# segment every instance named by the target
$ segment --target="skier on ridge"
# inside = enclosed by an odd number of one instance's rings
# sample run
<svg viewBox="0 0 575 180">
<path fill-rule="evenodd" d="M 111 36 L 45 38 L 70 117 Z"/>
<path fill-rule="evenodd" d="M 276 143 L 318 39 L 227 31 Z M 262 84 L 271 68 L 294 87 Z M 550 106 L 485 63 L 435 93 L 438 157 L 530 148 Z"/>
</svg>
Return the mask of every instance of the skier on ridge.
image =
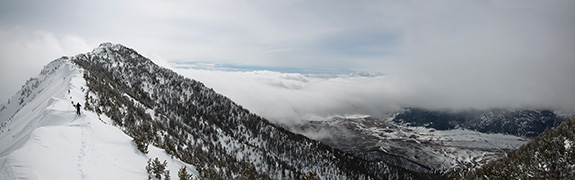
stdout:
<svg viewBox="0 0 575 180">
<path fill-rule="evenodd" d="M 76 107 L 77 111 L 77 115 L 81 115 L 80 112 L 81 106 L 79 102 L 75 105 L 74 106 Z"/>
</svg>

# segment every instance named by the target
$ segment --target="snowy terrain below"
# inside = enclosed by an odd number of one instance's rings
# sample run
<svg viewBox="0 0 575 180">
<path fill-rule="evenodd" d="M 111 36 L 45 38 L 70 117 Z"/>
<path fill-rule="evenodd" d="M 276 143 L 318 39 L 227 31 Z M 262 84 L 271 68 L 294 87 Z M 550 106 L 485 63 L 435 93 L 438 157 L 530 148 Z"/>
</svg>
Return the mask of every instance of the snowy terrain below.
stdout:
<svg viewBox="0 0 575 180">
<path fill-rule="evenodd" d="M 162 149 L 150 146 L 148 155 L 141 153 L 133 143 L 132 138 L 116 127 L 111 125 L 111 121 L 108 117 L 84 110 L 80 116 L 76 115 L 74 104 L 78 102 L 83 105 L 85 101 L 86 82 L 83 78 L 83 70 L 70 62 L 62 59 L 53 62 L 47 65 L 39 76 L 30 80 L 17 95 L 11 98 L 8 103 L 0 106 L 0 179 L 147 179 L 146 167 L 148 159 L 158 157 L 162 162 L 166 159 L 171 177 L 177 177 L 177 172 L 181 167 L 186 166 L 189 173 L 198 174 L 194 167 L 172 158 Z"/>
<path fill-rule="evenodd" d="M 313 139 L 319 140 L 330 145 L 355 154 L 366 159 L 378 161 L 382 161 L 420 172 L 446 174 L 457 168 L 476 168 L 490 161 L 503 157 L 510 150 L 515 149 L 526 143 L 528 139 L 511 135 L 482 133 L 470 130 L 458 129 L 442 131 L 431 128 L 407 126 L 395 123 L 389 118 L 371 118 L 354 118 L 350 119 L 336 118 L 330 121 L 312 121 L 300 127 L 292 128 L 292 131 L 299 132 Z"/>
</svg>

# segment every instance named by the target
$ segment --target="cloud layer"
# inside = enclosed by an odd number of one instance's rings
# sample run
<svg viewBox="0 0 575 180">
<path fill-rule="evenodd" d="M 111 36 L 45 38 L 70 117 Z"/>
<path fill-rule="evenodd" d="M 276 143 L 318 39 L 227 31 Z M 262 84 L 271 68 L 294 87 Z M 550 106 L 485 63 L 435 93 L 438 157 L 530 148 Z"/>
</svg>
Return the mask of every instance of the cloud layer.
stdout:
<svg viewBox="0 0 575 180">
<path fill-rule="evenodd" d="M 4 103 L 19 90 L 26 80 L 39 74 L 42 67 L 53 60 L 66 55 L 77 54 L 77 52 L 88 51 L 92 49 L 80 36 L 72 35 L 58 36 L 52 33 L 43 31 L 30 31 L 20 28 L 3 28 L 0 26 L 0 99 L 0 103 Z"/>
<path fill-rule="evenodd" d="M 407 106 L 435 109 L 449 109 L 458 110 L 496 108 L 527 108 L 560 110 L 570 112 L 575 112 L 575 95 L 567 89 L 553 87 L 553 82 L 549 82 L 545 85 L 534 81 L 524 81 L 502 82 L 492 81 L 481 82 L 476 79 L 461 80 L 453 78 L 455 82 L 449 79 L 431 81 L 427 78 L 416 78 L 392 75 L 363 76 L 359 74 L 339 75 L 306 75 L 295 73 L 285 73 L 266 71 L 241 72 L 191 69 L 175 69 L 180 73 L 186 76 L 200 81 L 218 92 L 227 96 L 241 105 L 275 122 L 289 124 L 298 123 L 304 120 L 326 120 L 332 117 L 380 116 Z"/>
</svg>

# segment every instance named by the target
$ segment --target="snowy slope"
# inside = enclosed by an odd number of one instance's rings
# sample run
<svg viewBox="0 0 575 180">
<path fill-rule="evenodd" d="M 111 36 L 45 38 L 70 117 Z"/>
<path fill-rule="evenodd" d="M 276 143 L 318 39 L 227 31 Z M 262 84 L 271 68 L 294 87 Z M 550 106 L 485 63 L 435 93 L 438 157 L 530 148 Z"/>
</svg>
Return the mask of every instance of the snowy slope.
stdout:
<svg viewBox="0 0 575 180">
<path fill-rule="evenodd" d="M 167 160 L 171 177 L 177 177 L 178 170 L 183 166 L 197 175 L 194 167 L 173 159 L 162 149 L 150 146 L 148 154 L 143 154 L 137 150 L 131 138 L 119 129 L 111 124 L 109 118 L 104 115 L 98 116 L 95 112 L 83 111 L 81 116 L 76 115 L 75 109 L 71 104 L 79 102 L 83 105 L 85 101 L 86 82 L 83 78 L 83 70 L 64 57 L 47 64 L 39 76 L 28 81 L 17 95 L 13 96 L 8 103 L 0 106 L 0 179 L 146 179 L 148 175 L 145 168 L 148 159 L 157 157 L 162 161 Z"/>
</svg>

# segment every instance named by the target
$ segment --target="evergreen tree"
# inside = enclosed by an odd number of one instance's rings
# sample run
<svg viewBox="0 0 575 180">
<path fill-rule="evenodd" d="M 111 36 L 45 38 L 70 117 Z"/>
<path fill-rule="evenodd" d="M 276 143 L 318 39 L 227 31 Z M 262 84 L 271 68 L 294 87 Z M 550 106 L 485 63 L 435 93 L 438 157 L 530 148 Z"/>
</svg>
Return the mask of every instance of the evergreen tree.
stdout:
<svg viewBox="0 0 575 180">
<path fill-rule="evenodd" d="M 192 180 L 192 175 L 187 173 L 186 167 L 184 165 L 178 172 L 178 174 L 179 180 Z"/>
<path fill-rule="evenodd" d="M 302 180 L 319 180 L 319 178 L 318 178 L 316 173 L 312 171 L 309 172 L 302 177 Z"/>
<path fill-rule="evenodd" d="M 170 178 L 169 171 L 167 168 L 167 161 L 163 161 L 165 162 L 161 163 L 158 158 L 156 158 L 154 160 L 148 159 L 148 163 L 146 167 L 146 170 L 148 174 L 148 180 L 160 180 L 164 179 L 165 180 L 169 180 Z M 162 177 L 163 175 L 163 179 Z"/>
</svg>

